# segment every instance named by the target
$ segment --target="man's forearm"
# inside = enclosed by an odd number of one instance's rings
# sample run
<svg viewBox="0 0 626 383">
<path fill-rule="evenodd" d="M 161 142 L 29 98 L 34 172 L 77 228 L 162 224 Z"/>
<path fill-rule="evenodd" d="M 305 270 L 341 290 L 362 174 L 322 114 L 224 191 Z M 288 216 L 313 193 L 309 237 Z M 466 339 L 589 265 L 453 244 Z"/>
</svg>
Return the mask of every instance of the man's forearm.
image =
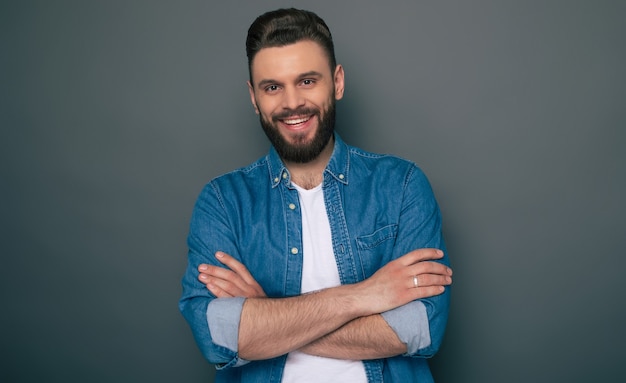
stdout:
<svg viewBox="0 0 626 383">
<path fill-rule="evenodd" d="M 354 319 L 369 313 L 362 307 L 366 307 L 356 297 L 354 285 L 346 285 L 296 297 L 273 299 L 265 298 L 247 299 L 243 306 L 239 328 L 238 352 L 241 358 L 249 360 L 257 360 L 275 357 L 303 347 L 326 335 L 331 333 Z"/>
<path fill-rule="evenodd" d="M 266 299 L 261 288 L 256 286 L 260 293 L 249 294 L 246 286 L 251 284 L 241 276 L 241 271 L 236 271 L 224 276 L 221 268 L 199 265 L 200 278 L 216 297 L 243 296 L 247 298 L 242 306 L 237 323 L 237 352 L 241 358 L 249 360 L 267 359 L 309 346 L 308 352 L 331 356 L 339 352 L 358 353 L 360 359 L 402 354 L 405 350 L 404 344 L 395 342 L 395 333 L 382 317 L 365 318 L 372 315 L 383 313 L 416 300 L 441 294 L 451 282 L 452 271 L 444 265 L 431 261 L 442 257 L 444 253 L 436 249 L 418 249 L 388 263 L 367 279 L 355 284 L 338 286 L 314 293 L 288 298 Z M 224 264 L 236 270 L 239 263 L 224 255 Z M 352 321 L 364 317 L 318 343 L 314 343 Z M 346 343 L 345 348 L 340 352 L 340 343 Z M 370 354 L 375 346 L 379 353 Z M 254 286 L 258 284 L 251 278 Z M 361 342 L 355 340 L 364 337 Z"/>
<path fill-rule="evenodd" d="M 404 354 L 407 350 L 406 345 L 400 341 L 395 333 L 381 316 L 377 314 L 354 319 L 336 330 L 301 348 L 300 351 L 312 355 L 340 359 L 363 360 L 383 358 Z"/>
</svg>

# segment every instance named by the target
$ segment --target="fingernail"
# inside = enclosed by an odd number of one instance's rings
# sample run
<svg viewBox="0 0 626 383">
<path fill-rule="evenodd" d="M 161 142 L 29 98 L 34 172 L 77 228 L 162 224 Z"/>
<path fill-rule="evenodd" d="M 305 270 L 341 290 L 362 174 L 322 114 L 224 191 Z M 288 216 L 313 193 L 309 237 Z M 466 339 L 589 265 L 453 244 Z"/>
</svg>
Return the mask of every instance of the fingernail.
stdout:
<svg viewBox="0 0 626 383">
<path fill-rule="evenodd" d="M 204 264 L 201 265 L 197 268 L 201 271 L 203 271 L 207 270 L 207 266 Z"/>
<path fill-rule="evenodd" d="M 203 274 L 200 274 L 199 278 L 203 280 L 206 280 L 207 278 L 207 276 Z"/>
<path fill-rule="evenodd" d="M 443 251 L 438 249 L 437 251 L 436 251 L 439 256 L 443 256 L 444 255 Z"/>
<path fill-rule="evenodd" d="M 217 258 L 221 258 L 223 257 L 223 253 L 221 252 L 216 252 L 215 255 Z"/>
</svg>

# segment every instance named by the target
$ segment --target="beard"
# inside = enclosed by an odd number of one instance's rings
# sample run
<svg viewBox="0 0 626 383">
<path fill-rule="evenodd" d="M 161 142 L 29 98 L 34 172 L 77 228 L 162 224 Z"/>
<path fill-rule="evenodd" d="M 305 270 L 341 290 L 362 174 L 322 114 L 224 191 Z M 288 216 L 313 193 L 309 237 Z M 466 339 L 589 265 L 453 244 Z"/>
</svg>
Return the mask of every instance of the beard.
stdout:
<svg viewBox="0 0 626 383">
<path fill-rule="evenodd" d="M 272 121 L 267 121 L 261 114 L 260 119 L 261 125 L 266 135 L 279 155 L 284 161 L 298 163 L 307 163 L 318 157 L 333 136 L 335 123 L 335 100 L 331 99 L 327 110 L 322 114 L 319 109 L 307 108 L 303 107 L 272 116 Z M 292 116 L 302 116 L 304 115 L 310 115 L 317 117 L 319 124 L 313 138 L 308 143 L 304 134 L 295 136 L 293 143 L 289 142 L 280 132 L 277 126 L 279 119 L 285 119 Z"/>
</svg>

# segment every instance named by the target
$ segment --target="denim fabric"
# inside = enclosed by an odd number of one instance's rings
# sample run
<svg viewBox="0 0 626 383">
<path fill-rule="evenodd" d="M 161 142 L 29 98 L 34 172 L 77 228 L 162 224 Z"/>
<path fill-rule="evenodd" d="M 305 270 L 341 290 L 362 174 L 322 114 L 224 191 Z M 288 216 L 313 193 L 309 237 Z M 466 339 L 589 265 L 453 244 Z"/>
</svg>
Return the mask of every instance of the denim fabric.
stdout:
<svg viewBox="0 0 626 383">
<path fill-rule="evenodd" d="M 297 191 L 291 184 L 289 172 L 272 147 L 269 154 L 249 166 L 218 177 L 207 184 L 199 196 L 192 215 L 188 240 L 189 252 L 188 267 L 183 278 L 183 292 L 179 306 L 190 327 L 200 349 L 207 360 L 217 366 L 216 382 L 280 382 L 286 356 L 260 361 L 249 362 L 239 358 L 237 352 L 237 335 L 243 299 L 217 299 L 197 280 L 199 263 L 219 264 L 214 255 L 217 250 L 226 252 L 245 264 L 269 297 L 285 297 L 299 295 L 302 269 L 301 218 Z M 373 154 L 348 145 L 336 134 L 334 151 L 324 174 L 323 186 L 326 206 L 333 239 L 333 246 L 341 282 L 347 285 L 364 280 L 385 264 L 417 248 L 433 247 L 444 250 L 445 256 L 441 262 L 449 264 L 441 230 L 441 215 L 429 183 L 422 171 L 412 163 L 394 156 Z M 364 362 L 369 382 L 433 382 L 426 360 L 436 353 L 441 343 L 447 321 L 450 289 L 446 288 L 445 294 L 417 301 L 383 314 L 384 318 L 409 349 L 406 355 Z"/>
</svg>

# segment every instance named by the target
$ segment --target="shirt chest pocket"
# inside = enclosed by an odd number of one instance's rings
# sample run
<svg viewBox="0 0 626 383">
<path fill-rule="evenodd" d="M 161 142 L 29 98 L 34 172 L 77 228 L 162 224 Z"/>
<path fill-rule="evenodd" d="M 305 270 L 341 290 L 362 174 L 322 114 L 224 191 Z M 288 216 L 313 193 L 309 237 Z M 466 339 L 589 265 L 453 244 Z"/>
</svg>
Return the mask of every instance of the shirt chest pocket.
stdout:
<svg viewBox="0 0 626 383">
<path fill-rule="evenodd" d="M 398 224 L 392 224 L 380 228 L 370 234 L 356 237 L 356 246 L 365 274 L 365 278 L 369 277 L 385 264 L 392 260 L 392 254 L 398 230 Z"/>
</svg>

